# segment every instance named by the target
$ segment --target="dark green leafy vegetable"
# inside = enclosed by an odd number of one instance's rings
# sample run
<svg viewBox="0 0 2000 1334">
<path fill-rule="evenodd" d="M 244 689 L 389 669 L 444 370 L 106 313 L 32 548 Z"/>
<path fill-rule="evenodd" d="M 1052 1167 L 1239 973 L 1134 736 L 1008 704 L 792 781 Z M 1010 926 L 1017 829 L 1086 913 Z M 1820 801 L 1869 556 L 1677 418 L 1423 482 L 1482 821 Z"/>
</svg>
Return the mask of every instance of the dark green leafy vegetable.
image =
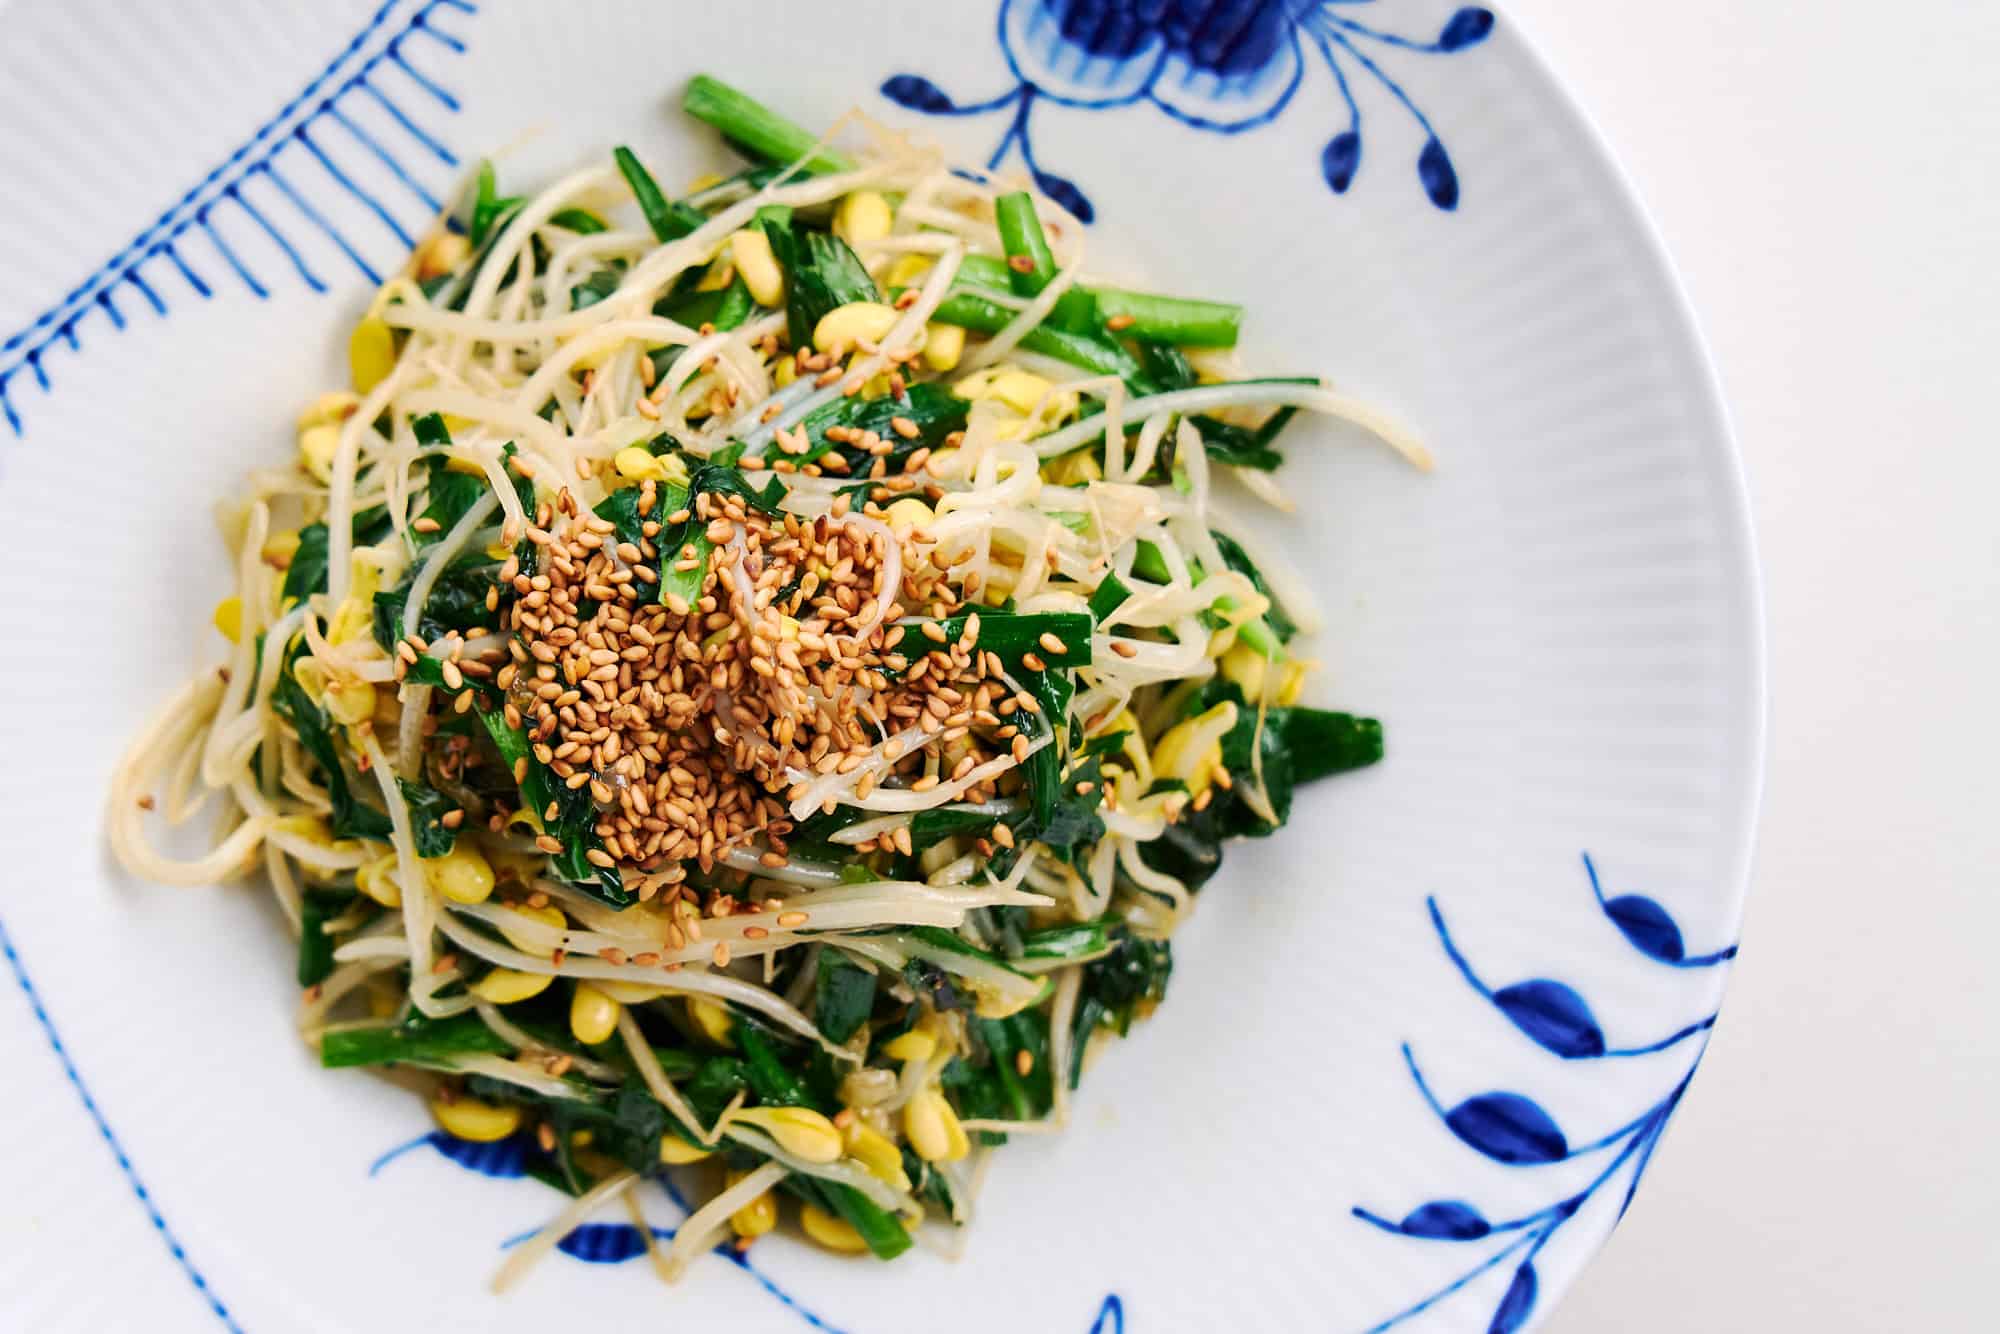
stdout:
<svg viewBox="0 0 2000 1334">
<path fill-rule="evenodd" d="M 1131 591 L 1115 572 L 1107 572 L 1101 580 L 1089 599 L 1089 609 L 1093 619 L 1100 622 L 1130 597 Z"/>
<path fill-rule="evenodd" d="M 434 858 L 448 854 L 455 845 L 456 831 L 441 824 L 443 815 L 457 808 L 457 804 L 443 794 L 423 783 L 405 780 L 399 777 L 397 783 L 411 815 L 413 841 L 419 857 Z"/>
<path fill-rule="evenodd" d="M 815 981 L 814 1021 L 824 1035 L 835 1044 L 845 1043 L 868 1017 L 872 1009 L 876 990 L 876 976 L 836 951 L 828 949 L 820 952 Z"/>
<path fill-rule="evenodd" d="M 301 529 L 299 545 L 287 567 L 282 596 L 286 601 L 299 600 L 327 590 L 329 534 L 324 522 L 316 522 Z M 350 530 L 354 546 L 371 546 L 381 541 L 392 529 L 385 506 L 377 505 L 356 513 L 351 521 Z"/>
<path fill-rule="evenodd" d="M 433 1020 L 414 1012 L 401 1022 L 379 1026 L 330 1030 L 321 1037 L 321 1064 L 328 1069 L 397 1063 L 449 1070 L 457 1058 L 470 1055 L 508 1055 L 513 1050 L 473 1013 Z"/>
<path fill-rule="evenodd" d="M 883 1260 L 892 1259 L 906 1251 L 912 1243 L 907 1231 L 896 1217 L 853 1188 L 844 1184 L 795 1174 L 785 1179 L 780 1188 L 829 1213 L 835 1214 L 853 1226 L 876 1257 Z"/>
<path fill-rule="evenodd" d="M 1236 541 L 1220 531 L 1213 531 L 1212 535 L 1228 567 L 1246 576 L 1270 604 L 1262 617 L 1281 642 L 1289 642 L 1297 632 L 1296 624 L 1280 605 L 1260 571 Z"/>
<path fill-rule="evenodd" d="M 416 631 L 426 642 L 440 638 L 452 630 L 463 632 L 490 624 L 491 616 L 484 605 L 487 592 L 493 585 L 497 566 L 481 552 L 473 552 L 456 559 L 436 580 L 419 616 Z M 373 601 L 373 627 L 376 640 L 387 653 L 394 653 L 397 640 L 401 639 L 404 610 L 418 571 L 414 567 L 395 589 L 376 592 Z"/>
<path fill-rule="evenodd" d="M 341 915 L 355 902 L 356 894 L 347 890 L 310 888 L 302 893 L 300 901 L 300 934 L 297 973 L 299 987 L 312 987 L 325 980 L 334 970 L 333 950 L 336 942 L 324 929 L 325 923 Z"/>
<path fill-rule="evenodd" d="M 489 492 L 485 477 L 453 470 L 442 456 L 426 459 L 429 475 L 426 493 L 426 507 L 420 516 L 438 524 L 437 530 L 429 532 L 413 529 L 411 535 L 417 549 L 421 550 L 437 543 L 476 505 L 485 499 Z"/>
<path fill-rule="evenodd" d="M 1136 343 L 1139 360 L 1146 371 L 1166 392 L 1193 388 L 1198 382 L 1198 378 L 1186 355 L 1174 345 L 1149 339 L 1138 339 Z"/>
<path fill-rule="evenodd" d="M 1259 737 L 1257 708 L 1245 703 L 1241 689 L 1232 682 L 1213 679 L 1188 702 L 1189 714 L 1204 711 L 1227 699 L 1237 704 L 1237 723 L 1223 739 L 1221 759 L 1233 778 L 1230 790 L 1215 789 L 1205 810 L 1186 809 L 1157 839 L 1140 845 L 1146 863 L 1199 889 L 1220 866 L 1222 842 L 1233 836 L 1266 836 L 1287 820 L 1296 784 L 1376 763 L 1383 756 L 1382 729 L 1376 720 L 1303 707 L 1267 706 Z M 1271 824 L 1249 798 L 1250 793 L 1262 792 L 1278 822 Z M 1253 750 L 1260 747 L 1261 755 L 1253 766 Z"/>
<path fill-rule="evenodd" d="M 569 294 L 571 310 L 585 309 L 607 299 L 617 291 L 623 277 L 621 270 L 612 266 L 607 266 L 595 270 L 584 279 L 571 286 Z"/>
<path fill-rule="evenodd" d="M 331 804 L 330 825 L 334 837 L 387 840 L 392 826 L 386 814 L 355 799 L 337 749 L 329 717 L 315 704 L 293 675 L 293 667 L 305 645 L 302 639 L 290 655 L 273 688 L 271 707 L 294 727 L 302 747 L 321 770 Z"/>
<path fill-rule="evenodd" d="M 1084 967 L 1075 1017 L 1071 1067 L 1067 1073 L 1072 1089 L 1078 1084 L 1089 1037 L 1101 1025 L 1113 1027 L 1124 1036 L 1142 1003 L 1156 1003 L 1163 999 L 1173 966 L 1170 942 L 1149 940 L 1118 928 L 1110 953 Z"/>
<path fill-rule="evenodd" d="M 595 806 L 586 788 L 573 789 L 558 781 L 533 755 L 524 729 L 509 726 L 503 712 L 483 708 L 478 713 L 507 768 L 523 775 L 519 784 L 522 807 L 543 816 L 552 803 L 559 813 L 555 821 L 544 820 L 545 831 L 564 845 L 561 853 L 551 855 L 550 864 L 555 876 L 613 907 L 626 907 L 634 901 L 616 867 L 597 867 L 585 855 L 602 844 L 595 832 Z"/>
<path fill-rule="evenodd" d="M 744 1072 L 753 1093 L 761 1105 L 815 1107 L 817 1102 L 803 1078 L 789 1067 L 775 1039 L 757 1023 L 738 1014 L 731 1030 L 744 1057 Z"/>
<path fill-rule="evenodd" d="M 1110 946 L 1109 928 L 1105 922 L 1099 921 L 1058 925 L 1027 933 L 1021 939 L 1020 958 L 1031 959 L 1075 961 L 1091 959 L 1105 952 Z"/>
<path fill-rule="evenodd" d="M 478 171 L 474 201 L 467 229 L 467 236 L 471 245 L 476 248 L 488 241 L 498 230 L 502 217 L 517 208 L 524 202 L 520 197 L 497 197 L 495 170 L 490 160 L 483 160 Z"/>
<path fill-rule="evenodd" d="M 1048 1020 L 1039 1010 L 1025 1010 L 1004 1019 L 971 1018 L 967 1026 L 978 1035 L 990 1054 L 992 1066 L 1000 1085 L 1008 1119 L 1035 1120 L 1047 1115 L 1053 1104 L 1053 1080 L 1048 1058 Z M 1027 1072 L 1021 1073 L 1022 1053 L 1026 1053 Z"/>
<path fill-rule="evenodd" d="M 695 231 L 707 221 L 706 214 L 684 203 L 670 202 L 646 168 L 628 147 L 618 146 L 614 151 L 614 158 L 621 173 L 632 190 L 639 206 L 656 238 L 663 243 L 676 240 Z"/>
<path fill-rule="evenodd" d="M 885 396 L 872 399 L 859 395 L 840 397 L 804 417 L 797 425 L 808 436 L 809 448 L 796 458 L 799 463 L 816 461 L 828 453 L 841 452 L 851 468 L 861 472 L 878 457 L 838 445 L 826 438 L 828 428 L 841 427 L 863 432 L 873 431 L 891 446 L 888 453 L 880 456 L 889 470 L 896 471 L 918 448 L 938 448 L 952 432 L 965 429 L 970 404 L 939 383 L 922 382 L 910 386 L 903 397 Z M 906 438 L 890 424 L 899 417 L 914 425 L 918 434 Z"/>
<path fill-rule="evenodd" d="M 788 337 L 795 349 L 809 346 L 819 320 L 835 308 L 855 302 L 880 300 L 880 293 L 857 256 L 839 236 L 767 217 L 762 225 L 776 260 L 785 274 Z"/>
<path fill-rule="evenodd" d="M 608 230 L 608 226 L 603 219 L 594 213 L 584 209 L 571 207 L 562 209 L 551 215 L 548 221 L 553 225 L 566 228 L 581 235 L 597 234 Z"/>
</svg>

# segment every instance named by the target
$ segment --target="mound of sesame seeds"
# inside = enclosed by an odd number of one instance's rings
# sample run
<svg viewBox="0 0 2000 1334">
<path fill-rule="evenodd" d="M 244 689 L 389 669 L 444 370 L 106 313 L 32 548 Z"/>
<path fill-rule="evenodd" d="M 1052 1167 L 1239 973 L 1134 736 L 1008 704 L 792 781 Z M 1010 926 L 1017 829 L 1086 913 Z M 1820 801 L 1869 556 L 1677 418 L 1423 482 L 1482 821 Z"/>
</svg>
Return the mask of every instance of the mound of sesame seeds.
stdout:
<svg viewBox="0 0 2000 1334">
<path fill-rule="evenodd" d="M 1028 739 L 1006 717 L 1018 708 L 997 655 L 978 649 L 979 617 L 970 615 L 955 642 L 937 624 L 961 609 L 921 530 L 902 537 L 879 519 L 851 511 L 845 495 L 817 519 L 765 514 L 736 495 L 701 492 L 690 510 L 658 515 L 659 488 L 647 479 L 637 501 L 642 540 L 619 541 L 615 524 L 580 507 L 567 488 L 540 509 L 526 536 L 539 550 L 534 574 L 510 559 L 500 576 L 515 594 L 503 617 L 511 658 L 495 675 L 510 725 L 525 726 L 536 758 L 572 790 L 587 788 L 598 810 L 591 862 L 633 874 L 642 899 L 682 880 L 686 861 L 708 869 L 736 849 L 757 848 L 765 866 L 784 866 L 793 825 L 787 802 L 803 794 L 808 776 L 857 773 L 853 794 L 863 801 L 879 783 L 925 791 L 996 758 L 1024 754 Z M 699 596 L 659 595 L 656 561 L 680 576 L 700 568 Z M 705 558 L 693 541 L 663 554 L 654 541 L 693 518 L 710 545 Z M 1004 773 L 965 792 L 968 801 L 991 800 Z M 914 726 L 923 740 L 904 746 L 895 739 Z M 561 843 L 544 834 L 542 849 L 560 853 Z M 931 619 L 898 623 L 918 611 Z"/>
</svg>

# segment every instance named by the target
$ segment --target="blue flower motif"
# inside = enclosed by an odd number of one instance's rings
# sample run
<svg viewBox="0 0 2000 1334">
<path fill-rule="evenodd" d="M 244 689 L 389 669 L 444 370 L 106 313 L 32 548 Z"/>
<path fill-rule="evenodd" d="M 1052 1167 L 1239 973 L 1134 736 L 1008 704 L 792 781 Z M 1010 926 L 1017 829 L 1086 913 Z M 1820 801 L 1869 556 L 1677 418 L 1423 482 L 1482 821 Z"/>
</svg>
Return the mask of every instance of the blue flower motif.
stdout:
<svg viewBox="0 0 2000 1334">
<path fill-rule="evenodd" d="M 1528 1170 L 1601 1154 L 1602 1165 L 1584 1186 L 1524 1215 L 1492 1222 L 1473 1204 L 1455 1198 L 1427 1201 L 1396 1219 L 1360 1206 L 1354 1216 L 1384 1231 L 1428 1242 L 1466 1244 L 1502 1239 L 1468 1270 L 1370 1329 L 1369 1334 L 1381 1334 L 1441 1304 L 1493 1269 L 1512 1263 L 1514 1273 L 1487 1325 L 1491 1334 L 1513 1334 L 1532 1316 L 1539 1293 L 1535 1258 L 1601 1189 L 1624 1175 L 1620 1217 L 1628 1207 L 1670 1117 L 1685 1094 L 1716 1018 L 1713 1012 L 1653 1041 L 1613 1047 L 1582 996 L 1573 987 L 1547 978 L 1532 979 L 1492 989 L 1453 939 L 1436 899 L 1427 900 L 1431 921 L 1444 953 L 1468 984 L 1531 1042 L 1563 1060 L 1581 1062 L 1631 1057 L 1669 1050 L 1699 1036 L 1700 1042 L 1683 1072 L 1664 1094 L 1622 1125 L 1577 1145 L 1541 1106 L 1521 1094 L 1503 1090 L 1480 1092 L 1447 1107 L 1434 1092 L 1408 1043 L 1402 1046 L 1403 1059 L 1424 1102 L 1460 1142 L 1493 1162 Z M 1655 963 L 1681 968 L 1709 968 L 1735 957 L 1735 946 L 1688 956 L 1678 924 L 1659 902 L 1639 894 L 1607 898 L 1593 860 L 1585 854 L 1583 862 L 1598 909 L 1636 952 Z"/>
<path fill-rule="evenodd" d="M 1463 6 L 1429 39 L 1404 36 L 1361 23 L 1343 13 L 1380 0 L 1001 0 L 997 26 L 1000 45 L 1017 84 L 997 96 L 962 105 L 929 78 L 899 73 L 882 84 L 881 93 L 903 107 L 930 115 L 977 115 L 1012 109 L 1010 124 L 986 164 L 993 170 L 1016 149 L 1040 190 L 1087 223 L 1095 209 L 1075 182 L 1040 167 L 1033 150 L 1030 116 L 1037 99 L 1100 112 L 1146 101 L 1185 125 L 1207 132 L 1234 135 L 1269 123 L 1285 110 L 1305 79 L 1309 54 L 1316 54 L 1328 69 L 1347 109 L 1348 124 L 1328 141 L 1320 154 L 1320 174 L 1335 193 L 1347 192 L 1362 166 L 1362 109 L 1354 87 L 1365 78 L 1381 86 L 1426 135 L 1415 169 L 1427 197 L 1442 211 L 1457 208 L 1461 185 L 1451 158 L 1429 118 L 1381 63 L 1385 52 L 1452 53 L 1483 42 L 1496 22 L 1489 9 Z"/>
</svg>

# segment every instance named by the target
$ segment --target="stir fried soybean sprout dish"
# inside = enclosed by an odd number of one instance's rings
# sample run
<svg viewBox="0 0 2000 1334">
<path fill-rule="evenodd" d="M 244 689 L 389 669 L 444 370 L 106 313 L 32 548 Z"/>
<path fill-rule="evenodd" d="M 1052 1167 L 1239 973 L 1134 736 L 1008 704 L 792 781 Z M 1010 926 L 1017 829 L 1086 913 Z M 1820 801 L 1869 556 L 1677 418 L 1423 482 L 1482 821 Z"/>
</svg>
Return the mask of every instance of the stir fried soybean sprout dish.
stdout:
<svg viewBox="0 0 2000 1334">
<path fill-rule="evenodd" d="M 1169 939 L 1234 837 L 1270 835 L 1286 822 L 1296 786 L 1381 758 L 1376 722 L 1307 706 L 1315 616 L 1306 587 L 1215 513 L 1219 489 L 1286 503 L 1271 479 L 1285 430 L 1301 412 L 1346 418 L 1424 464 L 1401 430 L 1310 377 L 1247 377 L 1234 368 L 1240 307 L 1098 285 L 1085 270 L 1085 229 L 1059 206 L 852 117 L 840 148 L 713 79 L 697 78 L 684 101 L 750 163 L 674 198 L 627 148 L 527 196 L 504 196 L 488 163 L 348 336 L 352 382 L 303 410 L 294 461 L 257 472 L 221 512 L 237 578 L 214 614 L 229 660 L 185 685 L 133 745 L 116 776 L 109 833 L 126 867 L 156 881 L 197 885 L 262 871 L 298 936 L 299 1027 L 326 1067 L 380 1067 L 422 1094 L 442 1131 L 472 1142 L 520 1137 L 532 1171 L 572 1199 L 498 1274 L 505 1288 L 594 1210 L 636 1207 L 635 1184 L 670 1171 L 699 1206 L 652 1258 L 669 1279 L 719 1242 L 743 1247 L 787 1218 L 822 1247 L 890 1259 L 923 1237 L 954 1251 L 995 1147 L 1065 1126 L 1090 1049 L 1160 1002 L 1173 964 Z M 215 797 L 218 834 L 199 856 L 151 828 L 186 821 Z"/>
</svg>

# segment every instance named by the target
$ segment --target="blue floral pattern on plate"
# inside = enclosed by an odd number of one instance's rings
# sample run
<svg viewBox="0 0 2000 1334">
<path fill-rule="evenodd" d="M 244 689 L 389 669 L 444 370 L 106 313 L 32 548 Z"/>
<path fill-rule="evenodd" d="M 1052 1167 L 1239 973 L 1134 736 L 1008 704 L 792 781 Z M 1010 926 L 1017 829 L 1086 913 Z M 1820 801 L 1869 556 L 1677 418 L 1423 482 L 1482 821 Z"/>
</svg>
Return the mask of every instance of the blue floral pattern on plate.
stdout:
<svg viewBox="0 0 2000 1334">
<path fill-rule="evenodd" d="M 1476 5 L 1459 8 L 1430 36 L 1405 36 L 1349 17 L 1348 11 L 1374 6 L 1382 0 L 1000 0 L 997 37 L 1016 85 L 994 96 L 963 104 L 930 79 L 911 73 L 894 75 L 881 86 L 882 95 L 902 106 L 929 115 L 974 116 L 1009 111 L 1009 123 L 986 165 L 994 170 L 1016 151 L 1042 192 L 1088 223 L 1096 209 L 1078 184 L 1041 166 L 1032 143 L 1031 112 L 1038 99 L 1097 112 L 1146 102 L 1196 130 L 1234 135 L 1268 124 L 1284 112 L 1303 83 L 1311 53 L 1327 67 L 1347 110 L 1347 123 L 1322 148 L 1319 167 L 1325 182 L 1336 193 L 1346 193 L 1363 166 L 1362 107 L 1356 84 L 1375 84 L 1420 127 L 1426 139 L 1415 164 L 1419 183 L 1437 209 L 1455 210 L 1462 195 L 1458 170 L 1430 118 L 1383 63 L 1390 53 L 1452 54 L 1483 42 L 1495 26 L 1492 12 Z"/>
<path fill-rule="evenodd" d="M 1535 1101 L 1511 1090 L 1483 1091 L 1448 1107 L 1438 1098 L 1408 1042 L 1402 1046 L 1403 1059 L 1423 1100 L 1458 1140 L 1493 1162 L 1529 1170 L 1605 1153 L 1605 1165 L 1584 1185 L 1525 1215 L 1492 1222 L 1477 1207 L 1460 1199 L 1434 1199 L 1414 1207 L 1398 1220 L 1364 1207 L 1354 1207 L 1354 1216 L 1384 1231 L 1429 1242 L 1466 1245 L 1500 1237 L 1503 1243 L 1453 1280 L 1370 1328 L 1369 1334 L 1389 1330 L 1441 1304 L 1493 1269 L 1514 1262 L 1514 1273 L 1491 1318 L 1489 1334 L 1508 1334 L 1522 1327 L 1534 1311 L 1539 1285 L 1534 1260 L 1556 1235 L 1605 1186 L 1627 1171 L 1619 1218 L 1629 1206 L 1668 1121 L 1685 1094 L 1717 1016 L 1712 1012 L 1658 1039 L 1613 1046 L 1582 995 L 1566 983 L 1540 977 L 1493 989 L 1479 974 L 1453 938 L 1436 898 L 1427 899 L 1430 920 L 1443 950 L 1469 987 L 1495 1007 L 1529 1041 L 1565 1061 L 1591 1061 L 1644 1056 L 1701 1039 L 1688 1065 L 1662 1096 L 1622 1125 L 1582 1144 L 1573 1144 L 1554 1118 Z M 1735 945 L 1690 957 L 1675 919 L 1656 899 L 1634 893 L 1607 899 L 1594 861 L 1585 853 L 1583 863 L 1597 906 L 1633 949 L 1655 963 L 1681 968 L 1713 967 L 1735 957 Z"/>
</svg>

